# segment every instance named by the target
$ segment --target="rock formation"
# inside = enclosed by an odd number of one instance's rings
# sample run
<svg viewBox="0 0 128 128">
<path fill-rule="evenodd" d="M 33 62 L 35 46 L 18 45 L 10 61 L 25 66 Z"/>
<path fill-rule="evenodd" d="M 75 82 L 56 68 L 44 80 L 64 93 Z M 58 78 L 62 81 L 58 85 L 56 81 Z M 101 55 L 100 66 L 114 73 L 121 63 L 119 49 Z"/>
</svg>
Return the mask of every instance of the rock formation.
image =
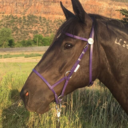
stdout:
<svg viewBox="0 0 128 128">
<path fill-rule="evenodd" d="M 47 18 L 54 18 L 52 19 L 59 18 L 64 18 L 63 13 L 60 7 L 60 3 L 59 5 L 60 0 L 4 0 L 0 0 L 0 14 L 5 15 L 10 15 L 10 14 L 19 16 L 26 15 L 30 14 L 43 16 Z M 122 3 L 116 2 L 112 2 L 114 1 L 108 0 L 107 2 L 103 0 L 80 0 L 84 8 L 85 8 L 86 12 L 90 13 L 94 13 L 99 14 L 112 18 L 122 18 L 122 14 L 121 16 L 120 12 L 114 10 L 120 10 L 118 9 L 124 8 L 128 9 L 128 3 L 120 2 Z M 70 10 L 72 10 L 71 3 L 71 1 L 69 0 L 61 0 L 63 2 L 64 6 Z"/>
</svg>

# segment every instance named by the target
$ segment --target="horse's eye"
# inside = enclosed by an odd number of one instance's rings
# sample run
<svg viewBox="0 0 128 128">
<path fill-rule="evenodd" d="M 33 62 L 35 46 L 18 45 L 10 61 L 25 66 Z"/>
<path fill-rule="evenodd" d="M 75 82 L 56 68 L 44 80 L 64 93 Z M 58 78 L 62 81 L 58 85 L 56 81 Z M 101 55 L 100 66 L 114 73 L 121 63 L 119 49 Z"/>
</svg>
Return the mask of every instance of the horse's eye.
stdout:
<svg viewBox="0 0 128 128">
<path fill-rule="evenodd" d="M 73 47 L 73 45 L 69 43 L 66 43 L 64 46 L 65 49 L 69 49 Z"/>
</svg>

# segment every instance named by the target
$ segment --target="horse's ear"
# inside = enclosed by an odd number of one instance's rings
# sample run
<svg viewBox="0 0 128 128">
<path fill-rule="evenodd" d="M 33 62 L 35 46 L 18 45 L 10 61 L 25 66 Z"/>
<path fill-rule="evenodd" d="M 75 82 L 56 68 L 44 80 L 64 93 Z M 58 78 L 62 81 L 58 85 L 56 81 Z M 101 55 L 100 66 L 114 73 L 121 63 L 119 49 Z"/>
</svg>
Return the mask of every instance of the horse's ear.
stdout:
<svg viewBox="0 0 128 128">
<path fill-rule="evenodd" d="M 90 22 L 88 21 L 92 21 L 91 17 L 85 12 L 80 2 L 78 1 L 80 0 L 71 0 L 72 2 L 72 4 L 74 12 L 79 19 L 81 21 L 85 23 Z"/>
<path fill-rule="evenodd" d="M 75 15 L 64 7 L 61 1 L 60 3 L 61 7 L 64 13 L 67 20 L 72 17 L 75 17 Z"/>
</svg>

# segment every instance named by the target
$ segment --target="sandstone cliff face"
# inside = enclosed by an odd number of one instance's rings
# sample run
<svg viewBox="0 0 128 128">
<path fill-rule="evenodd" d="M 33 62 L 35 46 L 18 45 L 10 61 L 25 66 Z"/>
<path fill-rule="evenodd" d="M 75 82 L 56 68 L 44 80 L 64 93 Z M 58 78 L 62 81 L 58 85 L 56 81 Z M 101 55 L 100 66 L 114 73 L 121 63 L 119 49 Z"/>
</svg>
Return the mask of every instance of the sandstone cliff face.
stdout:
<svg viewBox="0 0 128 128">
<path fill-rule="evenodd" d="M 30 14 L 43 16 L 49 18 L 53 18 L 53 19 L 57 18 L 61 18 L 64 19 L 63 13 L 60 7 L 60 3 L 59 5 L 60 0 L 4 0 L 0 0 L 0 14 L 8 15 L 12 14 L 13 15 L 17 15 L 19 16 L 26 15 Z M 109 0 L 107 2 L 103 0 L 80 0 L 82 4 L 86 11 L 86 12 L 91 13 L 100 14 L 108 17 L 115 18 L 122 18 L 121 14 L 117 11 L 114 11 L 122 8 L 124 8 L 128 9 L 128 3 L 125 3 L 113 2 Z M 70 10 L 72 10 L 71 1 L 69 0 L 61 0 L 63 2 L 64 6 Z"/>
</svg>

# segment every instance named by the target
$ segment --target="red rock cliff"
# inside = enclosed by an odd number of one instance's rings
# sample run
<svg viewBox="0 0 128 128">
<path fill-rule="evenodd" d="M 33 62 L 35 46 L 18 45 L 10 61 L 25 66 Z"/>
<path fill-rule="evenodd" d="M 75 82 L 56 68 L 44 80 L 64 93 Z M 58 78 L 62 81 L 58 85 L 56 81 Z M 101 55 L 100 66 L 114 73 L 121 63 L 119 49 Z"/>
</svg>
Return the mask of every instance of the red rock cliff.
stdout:
<svg viewBox="0 0 128 128">
<path fill-rule="evenodd" d="M 49 18 L 64 18 L 63 13 L 60 7 L 60 3 L 59 5 L 60 0 L 4 0 L 0 0 L 0 14 L 2 14 L 9 15 L 9 14 L 22 16 L 23 15 L 33 14 L 34 15 L 40 15 Z M 80 0 L 82 4 L 86 11 L 86 12 L 91 13 L 101 14 L 102 15 L 113 18 L 120 18 L 122 17 L 120 13 L 118 11 L 114 11 L 123 8 L 124 8 L 128 9 L 128 3 L 125 3 L 113 2 L 109 0 L 107 2 L 103 0 Z M 61 0 L 63 2 L 64 6 L 70 10 L 72 10 L 71 1 L 69 0 Z"/>
</svg>

